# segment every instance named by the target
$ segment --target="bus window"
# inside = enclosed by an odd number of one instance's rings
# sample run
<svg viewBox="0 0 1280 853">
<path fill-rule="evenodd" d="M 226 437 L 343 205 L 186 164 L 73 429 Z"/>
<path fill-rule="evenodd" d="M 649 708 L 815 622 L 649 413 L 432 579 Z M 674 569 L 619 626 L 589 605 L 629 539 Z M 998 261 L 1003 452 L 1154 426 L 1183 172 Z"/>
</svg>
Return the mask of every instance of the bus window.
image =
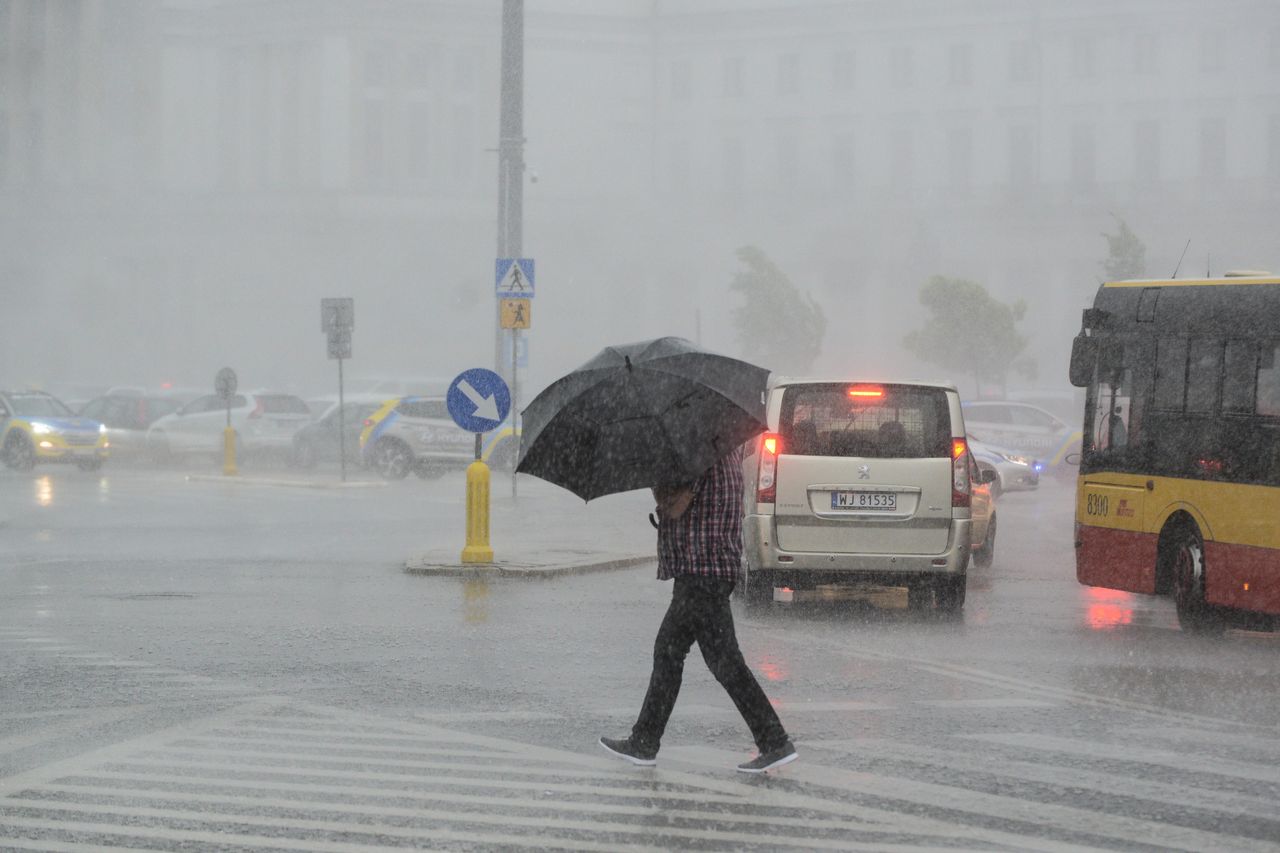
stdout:
<svg viewBox="0 0 1280 853">
<path fill-rule="evenodd" d="M 1276 364 L 1276 345 L 1268 344 L 1262 348 L 1260 363 L 1257 373 L 1257 380 L 1256 413 L 1260 415 L 1275 416 L 1280 415 L 1280 371 Z"/>
<path fill-rule="evenodd" d="M 1094 391 L 1095 399 L 1093 433 L 1093 447 L 1098 450 L 1119 450 L 1129 445 L 1132 438 L 1130 434 L 1131 398 L 1131 371 L 1125 370 L 1114 372 L 1109 381 L 1100 381 Z"/>
<path fill-rule="evenodd" d="M 1207 339 L 1196 339 L 1191 342 L 1187 375 L 1186 412 L 1191 413 L 1213 413 L 1216 404 L 1221 373 L 1222 344 L 1218 341 Z"/>
<path fill-rule="evenodd" d="M 1183 407 L 1186 379 L 1187 340 L 1182 339 L 1163 339 L 1158 342 L 1154 402 L 1154 408 L 1181 411 Z"/>
<path fill-rule="evenodd" d="M 1257 371 L 1257 359 L 1255 346 L 1252 341 L 1232 340 L 1225 344 L 1222 397 L 1222 409 L 1223 413 L 1250 414 L 1254 412 L 1254 390 Z"/>
</svg>

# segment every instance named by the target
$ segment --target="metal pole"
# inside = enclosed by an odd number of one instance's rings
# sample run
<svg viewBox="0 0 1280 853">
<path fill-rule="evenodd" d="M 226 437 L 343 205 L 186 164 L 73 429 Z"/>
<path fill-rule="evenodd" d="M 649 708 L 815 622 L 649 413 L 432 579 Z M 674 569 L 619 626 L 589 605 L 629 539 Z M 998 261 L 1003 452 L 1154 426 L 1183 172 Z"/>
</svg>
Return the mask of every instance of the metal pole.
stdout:
<svg viewBox="0 0 1280 853">
<path fill-rule="evenodd" d="M 523 157 L 524 138 L 523 131 L 524 0 L 503 0 L 501 50 L 500 114 L 498 156 L 498 195 L 497 258 L 518 258 L 522 252 L 522 216 L 524 164 Z M 507 369 L 501 357 L 502 348 L 501 305 L 496 306 L 495 369 L 500 375 Z"/>
<path fill-rule="evenodd" d="M 343 366 L 343 360 L 340 356 L 338 361 L 339 395 L 339 426 L 340 448 L 341 481 L 345 483 L 346 479 L 345 432 L 344 389 Z"/>
</svg>

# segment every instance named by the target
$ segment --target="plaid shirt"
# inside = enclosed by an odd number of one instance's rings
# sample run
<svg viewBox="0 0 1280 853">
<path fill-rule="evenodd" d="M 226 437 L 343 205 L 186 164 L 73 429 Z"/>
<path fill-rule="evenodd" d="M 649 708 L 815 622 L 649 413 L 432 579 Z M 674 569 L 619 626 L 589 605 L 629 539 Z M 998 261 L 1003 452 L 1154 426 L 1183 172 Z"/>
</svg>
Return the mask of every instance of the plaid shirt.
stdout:
<svg viewBox="0 0 1280 853">
<path fill-rule="evenodd" d="M 694 486 L 695 497 L 685 512 L 678 519 L 662 518 L 658 525 L 658 580 L 668 580 L 677 576 L 688 575 L 737 580 L 741 573 L 743 501 L 744 480 L 742 472 L 743 450 L 739 446 L 710 468 Z"/>
</svg>

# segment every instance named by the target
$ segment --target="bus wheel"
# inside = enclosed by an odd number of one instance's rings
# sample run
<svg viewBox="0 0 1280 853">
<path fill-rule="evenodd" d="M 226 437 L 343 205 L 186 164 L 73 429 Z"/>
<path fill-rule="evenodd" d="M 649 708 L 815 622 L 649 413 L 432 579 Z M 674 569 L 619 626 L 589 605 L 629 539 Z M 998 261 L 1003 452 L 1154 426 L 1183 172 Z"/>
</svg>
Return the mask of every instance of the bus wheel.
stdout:
<svg viewBox="0 0 1280 853">
<path fill-rule="evenodd" d="M 1204 548 L 1200 535 L 1194 529 L 1182 531 L 1174 543 L 1173 562 L 1173 579 L 1175 604 L 1181 628 L 1186 632 L 1214 635 L 1221 634 L 1225 628 L 1225 622 L 1220 612 L 1205 601 L 1205 571 Z"/>
</svg>

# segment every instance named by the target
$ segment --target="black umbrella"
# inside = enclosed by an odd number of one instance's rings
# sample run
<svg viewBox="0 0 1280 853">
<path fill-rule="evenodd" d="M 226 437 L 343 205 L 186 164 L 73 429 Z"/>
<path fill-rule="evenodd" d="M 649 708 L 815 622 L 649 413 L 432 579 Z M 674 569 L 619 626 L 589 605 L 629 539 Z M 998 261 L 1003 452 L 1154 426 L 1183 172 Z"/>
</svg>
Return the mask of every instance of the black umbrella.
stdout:
<svg viewBox="0 0 1280 853">
<path fill-rule="evenodd" d="M 588 500 L 611 493 L 694 481 L 722 456 L 766 428 L 764 396 L 769 371 L 746 362 L 706 351 L 681 338 L 667 337 L 628 345 L 608 347 L 588 362 L 550 385 L 523 410 L 520 456 L 516 470 L 553 482 Z"/>
</svg>

